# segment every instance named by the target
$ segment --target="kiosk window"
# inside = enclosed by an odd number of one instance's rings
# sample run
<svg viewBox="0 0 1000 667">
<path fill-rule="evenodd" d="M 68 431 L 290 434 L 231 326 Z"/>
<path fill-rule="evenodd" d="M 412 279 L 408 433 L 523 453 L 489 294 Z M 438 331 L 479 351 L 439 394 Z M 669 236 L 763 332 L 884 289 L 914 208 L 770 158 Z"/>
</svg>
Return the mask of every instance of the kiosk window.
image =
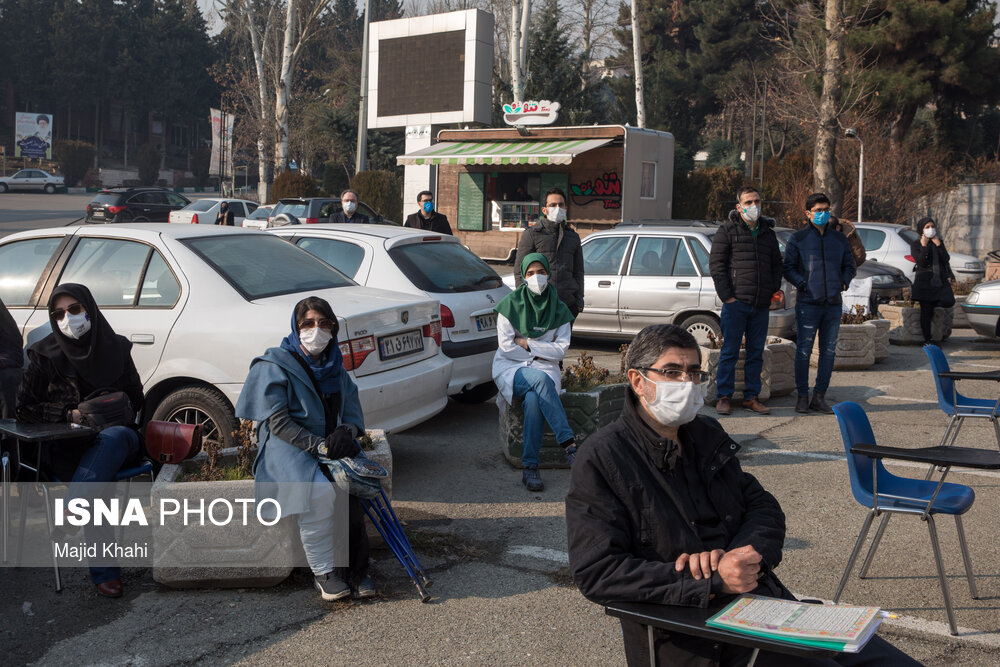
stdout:
<svg viewBox="0 0 1000 667">
<path fill-rule="evenodd" d="M 657 162 L 642 162 L 641 177 L 640 198 L 647 199 L 655 199 L 656 195 L 656 180 Z"/>
</svg>

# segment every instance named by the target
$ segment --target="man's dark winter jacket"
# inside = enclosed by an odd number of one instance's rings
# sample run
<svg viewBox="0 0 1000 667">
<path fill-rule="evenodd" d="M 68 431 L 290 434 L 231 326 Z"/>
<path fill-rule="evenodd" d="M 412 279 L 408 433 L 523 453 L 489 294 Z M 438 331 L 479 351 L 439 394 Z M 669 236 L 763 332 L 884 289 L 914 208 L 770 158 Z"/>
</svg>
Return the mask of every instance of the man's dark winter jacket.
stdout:
<svg viewBox="0 0 1000 667">
<path fill-rule="evenodd" d="M 673 563 L 680 554 L 710 550 L 683 509 L 668 458 L 669 444 L 639 418 L 635 395 L 629 390 L 623 417 L 589 437 L 574 461 L 566 508 L 570 565 L 576 585 L 587 598 L 599 604 L 627 601 L 707 608 L 713 585 L 713 579 L 694 580 L 688 569 L 676 573 Z M 714 419 L 700 415 L 679 430 L 683 456 L 698 455 L 705 494 L 712 505 L 701 513 L 716 517 L 710 529 L 721 532 L 726 551 L 751 544 L 764 559 L 765 572 L 755 593 L 788 598 L 792 596 L 770 570 L 780 563 L 785 532 L 785 518 L 778 502 L 752 475 L 743 472 L 735 455 L 740 448 Z M 712 641 L 693 638 L 669 637 L 659 634 L 658 664 L 711 665 L 718 657 Z M 629 664 L 649 664 L 645 631 L 636 623 L 622 622 Z"/>
<path fill-rule="evenodd" d="M 330 223 L 338 223 L 342 224 L 346 223 L 353 224 L 367 224 L 371 222 L 368 217 L 356 211 L 349 221 L 344 211 L 340 210 L 335 213 L 330 219 Z"/>
<path fill-rule="evenodd" d="M 420 229 L 448 235 L 454 235 L 447 217 L 437 211 L 433 211 L 430 217 L 426 218 L 419 212 L 409 215 L 404 223 L 404 227 Z"/>
<path fill-rule="evenodd" d="M 856 267 L 849 243 L 845 236 L 828 225 L 825 234 L 821 232 L 810 222 L 806 227 L 793 234 L 786 246 L 784 261 L 784 277 L 798 289 L 797 302 L 818 305 L 836 305 L 842 302 L 841 293 L 856 275 Z"/>
<path fill-rule="evenodd" d="M 544 254 L 548 259 L 550 266 L 549 283 L 555 286 L 559 297 L 576 317 L 584 308 L 584 264 L 580 237 L 576 231 L 566 223 L 555 224 L 543 218 L 522 233 L 518 244 L 515 261 L 515 284 L 519 286 L 523 279 L 520 270 L 522 260 L 526 255 L 536 252 Z"/>
<path fill-rule="evenodd" d="M 758 232 L 756 238 L 736 210 L 731 210 L 726 222 L 721 225 L 713 238 L 710 259 L 710 269 L 717 293 L 723 302 L 733 298 L 745 304 L 758 308 L 769 307 L 773 293 L 781 288 L 782 260 L 772 218 L 762 217 L 758 219 Z"/>
</svg>

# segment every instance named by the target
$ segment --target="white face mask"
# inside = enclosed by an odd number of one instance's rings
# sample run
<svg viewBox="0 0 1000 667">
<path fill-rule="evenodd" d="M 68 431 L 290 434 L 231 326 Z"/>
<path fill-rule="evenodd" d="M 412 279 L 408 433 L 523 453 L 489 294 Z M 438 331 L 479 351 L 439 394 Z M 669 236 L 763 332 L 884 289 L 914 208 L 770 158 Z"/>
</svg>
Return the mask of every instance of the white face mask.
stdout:
<svg viewBox="0 0 1000 667">
<path fill-rule="evenodd" d="M 313 357 L 320 355 L 327 347 L 333 337 L 331 332 L 319 326 L 306 329 L 299 331 L 299 337 L 302 347 Z"/>
<path fill-rule="evenodd" d="M 66 313 L 62 319 L 57 321 L 58 327 L 63 334 L 72 339 L 77 340 L 91 330 L 91 324 L 88 314 L 84 312 L 77 315 Z"/>
<path fill-rule="evenodd" d="M 525 279 L 528 289 L 536 295 L 541 295 L 547 286 L 548 276 L 543 274 L 533 274 Z"/>
<path fill-rule="evenodd" d="M 546 208 L 546 216 L 548 220 L 556 224 L 558 224 L 566 220 L 566 210 L 561 207 L 552 206 Z"/>
<path fill-rule="evenodd" d="M 755 205 L 747 207 L 743 207 L 742 210 L 745 219 L 752 222 L 758 220 L 760 213 L 760 208 Z"/>
<path fill-rule="evenodd" d="M 936 229 L 933 227 L 926 227 L 923 231 L 924 236 L 929 239 L 933 239 L 936 235 Z"/>
<path fill-rule="evenodd" d="M 643 402 L 653 417 L 664 426 L 677 427 L 691 422 L 704 404 L 704 399 L 701 386 L 691 382 L 675 382 L 669 381 L 655 382 L 643 375 L 644 379 L 656 385 L 655 399 L 651 402 L 647 402 L 643 397 Z"/>
<path fill-rule="evenodd" d="M 345 212 L 348 216 L 352 215 L 357 209 L 357 202 L 353 201 L 347 201 L 342 204 L 343 208 Z"/>
</svg>

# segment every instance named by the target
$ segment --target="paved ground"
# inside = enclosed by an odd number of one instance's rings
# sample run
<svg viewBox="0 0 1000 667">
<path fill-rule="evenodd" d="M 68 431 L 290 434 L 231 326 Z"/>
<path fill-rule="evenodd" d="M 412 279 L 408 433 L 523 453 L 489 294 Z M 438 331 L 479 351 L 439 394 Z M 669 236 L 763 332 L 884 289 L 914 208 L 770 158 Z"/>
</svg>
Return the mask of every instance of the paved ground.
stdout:
<svg viewBox="0 0 1000 667">
<path fill-rule="evenodd" d="M 622 664 L 619 627 L 574 590 L 567 575 L 562 501 L 570 475 L 565 471 L 545 471 L 546 491 L 528 495 L 498 450 L 495 407 L 490 403 L 476 406 L 451 405 L 434 420 L 391 438 L 395 461 L 395 503 L 435 580 L 433 603 L 421 605 L 398 565 L 384 548 L 375 551 L 379 600 L 362 604 L 322 604 L 302 571 L 274 589 L 176 591 L 156 586 L 148 569 L 126 570 L 127 596 L 122 600 L 96 599 L 83 570 L 70 571 L 63 594 L 53 594 L 50 570 L 0 570 L 0 659 L 1 663 L 170 665 L 184 663 L 276 665 L 321 662 L 367 664 Z M 997 665 L 1000 658 L 1000 553 L 995 536 L 997 510 L 1000 505 L 1000 474 L 955 472 L 951 480 L 975 485 L 978 500 L 965 519 L 981 600 L 971 600 L 964 579 L 953 525 L 942 519 L 940 530 L 961 636 L 949 637 L 925 525 L 903 516 L 892 520 L 868 580 L 851 579 L 844 601 L 879 604 L 902 617 L 886 623 L 881 633 L 930 665 Z M 788 518 L 788 539 L 779 574 L 796 594 L 831 598 L 865 512 L 850 497 L 841 441 L 833 417 L 794 414 L 792 397 L 773 400 L 775 413 L 768 418 L 739 413 L 722 422 L 742 445 L 741 462 L 780 499 Z M 926 362 L 920 349 L 893 347 L 890 359 L 868 372 L 835 374 L 832 399 L 858 401 L 871 413 L 877 438 L 885 444 L 935 443 L 945 422 L 935 404 Z M 1000 366 L 1000 345 L 976 342 L 967 330 L 946 345 L 947 354 L 970 370 Z M 991 430 L 975 424 L 963 430 L 962 444 L 995 448 Z M 616 345 L 585 342 L 576 347 L 591 350 L 608 366 L 617 366 Z M 892 466 L 898 474 L 923 475 L 922 467 Z M 995 396 L 996 385 L 982 385 L 969 392 Z"/>
</svg>

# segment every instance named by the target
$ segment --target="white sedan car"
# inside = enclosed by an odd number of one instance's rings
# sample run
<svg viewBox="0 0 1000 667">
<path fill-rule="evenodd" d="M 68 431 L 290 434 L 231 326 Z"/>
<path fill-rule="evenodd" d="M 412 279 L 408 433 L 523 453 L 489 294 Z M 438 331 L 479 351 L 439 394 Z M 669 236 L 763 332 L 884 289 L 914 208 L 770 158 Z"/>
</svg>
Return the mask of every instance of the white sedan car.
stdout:
<svg viewBox="0 0 1000 667">
<path fill-rule="evenodd" d="M 497 390 L 492 380 L 492 362 L 497 346 L 496 319 L 493 308 L 510 290 L 493 269 L 463 245 L 457 237 L 380 224 L 313 224 L 279 227 L 268 230 L 320 258 L 363 285 L 393 290 L 436 299 L 441 302 L 441 321 L 444 333 L 442 347 L 444 354 L 453 360 L 454 365 L 448 393 L 461 402 L 479 402 L 495 396 Z"/>
<path fill-rule="evenodd" d="M 887 223 L 875 223 L 863 222 L 854 224 L 865 248 L 868 260 L 885 263 L 900 269 L 909 280 L 914 278 L 915 260 L 911 255 L 911 244 L 919 239 L 919 233 L 907 226 Z M 951 268 L 958 281 L 981 280 L 985 277 L 985 263 L 972 255 L 949 251 Z"/>
<path fill-rule="evenodd" d="M 59 227 L 12 234 L 0 240 L 0 296 L 21 328 L 27 346 L 51 331 L 45 304 L 57 283 L 74 282 L 88 286 L 113 329 L 133 342 L 132 353 L 148 399 L 144 418 L 204 424 L 205 436 L 231 447 L 235 422 L 234 409 L 252 359 L 287 336 L 295 303 L 312 294 L 329 300 L 340 322 L 340 345 L 346 367 L 358 385 L 367 427 L 398 431 L 427 420 L 445 407 L 452 362 L 440 352 L 441 330 L 439 307 L 435 300 L 360 286 L 313 256 L 269 234 L 232 227 L 158 224 Z"/>
<path fill-rule="evenodd" d="M 4 193 L 10 190 L 43 191 L 49 194 L 53 194 L 59 189 L 66 188 L 63 177 L 53 175 L 43 170 L 37 169 L 23 169 L 8 177 L 0 177 L 0 193 Z"/>
<path fill-rule="evenodd" d="M 961 307 L 967 317 L 972 328 L 981 336 L 989 338 L 1000 338 L 1000 279 L 977 284 L 972 290 Z"/>
<path fill-rule="evenodd" d="M 241 227 L 245 218 L 255 211 L 259 206 L 257 202 L 235 199 L 211 198 L 204 198 L 193 201 L 184 208 L 169 212 L 169 222 L 185 224 L 215 224 L 216 219 L 223 201 L 228 202 L 230 210 L 234 212 L 234 226 Z"/>
</svg>

